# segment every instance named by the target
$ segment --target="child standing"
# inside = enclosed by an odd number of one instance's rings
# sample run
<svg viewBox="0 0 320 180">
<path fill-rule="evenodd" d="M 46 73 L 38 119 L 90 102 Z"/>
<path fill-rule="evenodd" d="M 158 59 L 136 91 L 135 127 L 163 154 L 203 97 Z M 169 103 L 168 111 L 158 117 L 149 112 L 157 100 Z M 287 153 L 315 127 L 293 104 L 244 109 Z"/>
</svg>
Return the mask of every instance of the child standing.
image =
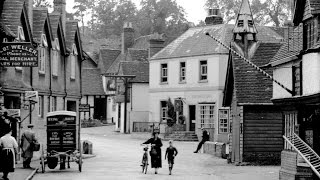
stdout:
<svg viewBox="0 0 320 180">
<path fill-rule="evenodd" d="M 167 158 L 168 159 L 169 169 L 169 175 L 173 174 L 172 173 L 172 172 L 174 161 L 175 156 L 177 156 L 178 152 L 176 148 L 173 146 L 173 142 L 171 139 L 169 142 L 169 146 L 166 151 L 165 158 L 165 159 Z"/>
</svg>

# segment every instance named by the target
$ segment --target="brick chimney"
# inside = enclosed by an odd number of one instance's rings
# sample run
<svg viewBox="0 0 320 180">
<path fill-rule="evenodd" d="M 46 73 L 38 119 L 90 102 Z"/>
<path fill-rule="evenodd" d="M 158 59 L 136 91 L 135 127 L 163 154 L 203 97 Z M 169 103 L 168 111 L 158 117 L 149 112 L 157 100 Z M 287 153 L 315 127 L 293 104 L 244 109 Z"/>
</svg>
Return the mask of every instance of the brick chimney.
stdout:
<svg viewBox="0 0 320 180">
<path fill-rule="evenodd" d="M 25 6 L 27 10 L 28 18 L 31 30 L 32 32 L 33 28 L 33 0 L 25 0 Z"/>
<path fill-rule="evenodd" d="M 292 21 L 290 20 L 288 20 L 284 22 L 284 26 L 282 27 L 286 28 L 284 30 L 284 40 L 288 40 L 292 38 L 294 30 L 294 25 Z"/>
<path fill-rule="evenodd" d="M 223 24 L 223 19 L 220 12 L 220 9 L 215 8 L 211 8 L 209 9 L 208 10 L 208 14 L 205 20 L 206 25 L 212 25 Z"/>
<path fill-rule="evenodd" d="M 57 12 L 61 14 L 61 18 L 63 26 L 64 33 L 66 33 L 66 28 L 65 30 L 66 26 L 66 0 L 55 0 L 53 1 L 54 7 L 54 12 Z"/>
<path fill-rule="evenodd" d="M 152 34 L 150 39 L 149 42 L 149 59 L 165 47 L 164 46 L 165 41 L 163 35 L 164 37 L 164 34 L 160 34 L 156 33 L 154 34 Z"/>
<path fill-rule="evenodd" d="M 133 46 L 134 42 L 134 28 L 133 30 L 132 23 L 130 22 L 125 22 L 123 27 L 122 38 L 122 53 L 123 53 L 127 52 L 128 48 L 131 48 Z"/>
</svg>

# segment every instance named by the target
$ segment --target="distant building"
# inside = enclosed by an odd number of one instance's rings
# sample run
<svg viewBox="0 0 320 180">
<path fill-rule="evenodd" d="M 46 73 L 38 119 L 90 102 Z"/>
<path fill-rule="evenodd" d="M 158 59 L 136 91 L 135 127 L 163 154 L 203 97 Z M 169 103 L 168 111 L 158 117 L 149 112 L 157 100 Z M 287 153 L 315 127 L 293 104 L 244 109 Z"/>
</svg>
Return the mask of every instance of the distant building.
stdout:
<svg viewBox="0 0 320 180">
<path fill-rule="evenodd" d="M 234 25 L 228 24 L 224 24 L 218 9 L 210 9 L 208 16 L 205 21 L 207 25 L 203 27 L 199 27 L 191 28 L 150 59 L 150 89 L 149 91 L 150 121 L 166 123 L 167 117 L 167 105 L 166 103 L 169 97 L 173 101 L 182 100 L 183 104 L 181 115 L 185 117 L 184 127 L 177 130 L 193 131 L 201 138 L 201 127 L 207 129 L 210 133 L 210 141 L 227 143 L 230 130 L 230 110 L 222 106 L 226 82 L 226 78 L 228 66 L 229 51 L 220 45 L 212 39 L 205 35 L 207 32 L 220 39 L 228 46 L 233 40 L 233 33 Z M 269 27 L 258 27 L 255 29 L 260 33 L 256 36 L 263 42 L 280 42 L 283 38 Z M 220 113 L 225 113 L 225 116 L 220 116 Z"/>
<path fill-rule="evenodd" d="M 163 35 L 156 34 L 134 38 L 134 30 L 130 22 L 124 24 L 122 36 L 122 43 L 121 50 L 113 49 L 101 48 L 100 51 L 99 65 L 102 74 L 115 75 L 121 76 L 122 75 L 134 75 L 136 78 L 131 79 L 129 83 L 127 107 L 127 112 L 125 112 L 124 93 L 125 90 L 123 82 L 119 77 L 115 82 L 115 78 L 103 77 L 103 84 L 105 92 L 108 97 L 107 104 L 107 119 L 112 119 L 115 123 L 115 130 L 122 132 L 131 132 L 135 131 L 134 122 L 141 122 L 146 125 L 149 123 L 149 98 L 148 94 L 149 86 L 149 58 L 152 56 L 164 47 L 164 39 Z M 124 113 L 127 113 L 126 131 L 124 128 Z"/>
</svg>

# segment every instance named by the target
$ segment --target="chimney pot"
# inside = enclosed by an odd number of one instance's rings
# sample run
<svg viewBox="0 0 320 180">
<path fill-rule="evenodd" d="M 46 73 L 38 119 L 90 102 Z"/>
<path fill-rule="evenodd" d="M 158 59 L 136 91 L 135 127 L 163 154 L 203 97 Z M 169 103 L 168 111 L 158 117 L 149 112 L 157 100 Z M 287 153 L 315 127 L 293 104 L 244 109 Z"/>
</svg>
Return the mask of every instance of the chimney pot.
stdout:
<svg viewBox="0 0 320 180">
<path fill-rule="evenodd" d="M 125 53 L 128 49 L 132 47 L 134 43 L 134 30 L 132 24 L 132 22 L 124 22 L 122 37 L 122 53 Z"/>
</svg>

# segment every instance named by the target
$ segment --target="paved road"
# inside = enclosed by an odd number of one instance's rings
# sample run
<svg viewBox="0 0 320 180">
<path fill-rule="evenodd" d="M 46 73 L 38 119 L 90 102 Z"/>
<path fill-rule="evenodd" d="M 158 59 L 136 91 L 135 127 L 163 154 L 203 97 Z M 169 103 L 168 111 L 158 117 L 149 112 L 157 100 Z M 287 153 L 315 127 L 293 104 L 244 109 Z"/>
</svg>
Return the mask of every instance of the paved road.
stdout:
<svg viewBox="0 0 320 180">
<path fill-rule="evenodd" d="M 226 163 L 226 160 L 218 158 L 205 154 L 194 154 L 193 151 L 197 143 L 185 143 L 175 142 L 175 146 L 179 149 L 179 153 L 176 159 L 172 177 L 168 175 L 168 166 L 166 161 L 163 161 L 163 168 L 159 170 L 159 174 L 155 175 L 153 170 L 150 170 L 147 175 L 140 173 L 141 169 L 139 165 L 143 151 L 141 146 L 138 145 L 143 141 L 128 135 L 124 135 L 112 132 L 112 127 L 107 127 L 91 128 L 83 129 L 82 139 L 93 141 L 94 152 L 97 156 L 94 158 L 85 160 L 82 173 L 78 173 L 76 164 L 72 164 L 71 170 L 63 171 L 55 170 L 49 171 L 44 174 L 39 173 L 34 178 L 34 180 L 49 180 L 53 179 L 66 180 L 132 180 L 164 179 L 185 180 L 209 180 L 277 180 L 278 178 L 279 167 L 269 166 L 262 167 L 244 166 L 235 166 Z M 166 147 L 168 142 L 163 142 Z"/>
</svg>

